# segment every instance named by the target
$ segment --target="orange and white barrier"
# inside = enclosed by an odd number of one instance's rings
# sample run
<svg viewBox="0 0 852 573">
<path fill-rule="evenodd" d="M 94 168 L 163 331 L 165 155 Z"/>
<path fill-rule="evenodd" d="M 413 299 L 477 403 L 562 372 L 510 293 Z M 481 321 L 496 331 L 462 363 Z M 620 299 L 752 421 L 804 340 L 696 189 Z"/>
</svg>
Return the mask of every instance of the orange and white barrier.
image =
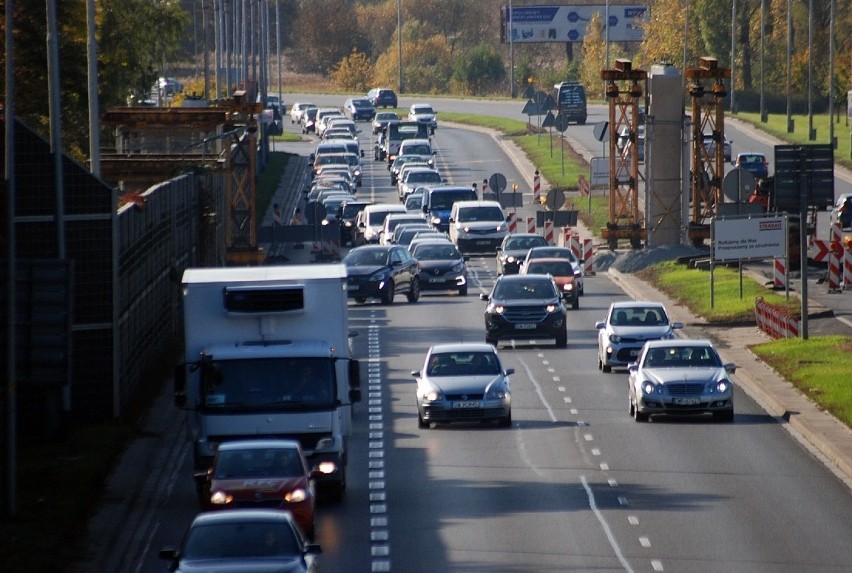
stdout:
<svg viewBox="0 0 852 573">
<path fill-rule="evenodd" d="M 527 232 L 530 233 L 536 233 L 537 231 L 536 221 L 535 217 L 527 217 L 526 221 L 527 223 Z"/>
<path fill-rule="evenodd" d="M 508 214 L 508 234 L 512 234 L 517 232 L 517 216 L 516 212 L 512 212 Z"/>
<path fill-rule="evenodd" d="M 587 275 L 595 275 L 593 260 L 594 251 L 593 246 L 593 241 L 590 237 L 582 240 L 582 252 L 579 258 L 583 260 L 584 274 Z"/>
<path fill-rule="evenodd" d="M 767 334 L 774 338 L 795 338 L 799 336 L 799 319 L 785 311 L 781 308 L 766 302 L 761 297 L 755 298 L 755 316 L 758 327 Z"/>
<path fill-rule="evenodd" d="M 841 290 L 842 268 L 844 254 L 841 243 L 832 241 L 830 244 L 830 253 L 828 259 L 826 282 L 827 282 L 828 292 L 835 292 Z"/>
</svg>

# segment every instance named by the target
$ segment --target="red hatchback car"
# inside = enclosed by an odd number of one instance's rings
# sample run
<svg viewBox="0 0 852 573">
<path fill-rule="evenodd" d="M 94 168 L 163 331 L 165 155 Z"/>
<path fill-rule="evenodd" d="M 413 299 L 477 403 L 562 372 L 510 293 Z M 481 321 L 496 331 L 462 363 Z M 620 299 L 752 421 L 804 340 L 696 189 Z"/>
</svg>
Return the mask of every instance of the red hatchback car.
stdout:
<svg viewBox="0 0 852 573">
<path fill-rule="evenodd" d="M 314 519 L 315 497 L 313 480 L 299 443 L 294 440 L 269 439 L 227 442 L 220 445 L 214 458 L 213 465 L 209 470 L 195 475 L 199 500 L 204 510 L 228 509 L 278 509 L 290 511 L 305 537 L 312 540 L 314 536 Z"/>
</svg>

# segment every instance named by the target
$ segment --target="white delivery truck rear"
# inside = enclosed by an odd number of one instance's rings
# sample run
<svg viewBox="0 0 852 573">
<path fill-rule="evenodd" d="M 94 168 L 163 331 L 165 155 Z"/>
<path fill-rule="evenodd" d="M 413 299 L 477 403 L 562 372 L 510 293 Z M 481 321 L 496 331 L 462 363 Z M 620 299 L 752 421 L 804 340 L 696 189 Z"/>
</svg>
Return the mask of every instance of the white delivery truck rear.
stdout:
<svg viewBox="0 0 852 573">
<path fill-rule="evenodd" d="M 352 405 L 361 399 L 359 365 L 350 352 L 345 267 L 340 264 L 187 269 L 182 280 L 184 312 L 185 346 L 184 362 L 175 371 L 175 403 L 187 411 L 188 431 L 193 444 L 196 470 L 208 468 L 219 443 L 241 439 L 272 438 L 298 439 L 313 470 L 318 470 L 317 488 L 326 490 L 333 499 L 341 499 L 345 487 Z"/>
</svg>

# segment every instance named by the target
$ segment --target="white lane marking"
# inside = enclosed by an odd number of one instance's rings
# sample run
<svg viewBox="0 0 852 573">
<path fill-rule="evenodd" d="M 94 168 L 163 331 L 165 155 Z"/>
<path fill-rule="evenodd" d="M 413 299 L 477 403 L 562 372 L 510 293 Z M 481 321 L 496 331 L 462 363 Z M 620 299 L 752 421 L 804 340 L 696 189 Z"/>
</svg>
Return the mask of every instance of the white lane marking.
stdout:
<svg viewBox="0 0 852 573">
<path fill-rule="evenodd" d="M 656 571 L 664 571 L 663 565 L 661 561 L 659 560 L 652 560 L 651 562 L 652 568 Z"/>
<path fill-rule="evenodd" d="M 585 433 L 587 434 L 584 434 L 584 440 L 587 441 L 593 441 L 594 439 L 593 435 L 589 433 Z"/>
<path fill-rule="evenodd" d="M 551 420 L 554 423 L 558 420 L 554 411 L 543 395 L 542 389 L 533 374 L 531 370 L 524 360 L 519 360 L 527 375 L 534 386 L 540 400 L 547 410 Z"/>
<path fill-rule="evenodd" d="M 640 544 L 643 548 L 647 548 L 651 547 L 651 543 L 648 537 L 642 536 L 640 536 L 639 539 Z"/>
<path fill-rule="evenodd" d="M 622 506 L 628 506 L 629 504 L 627 497 L 623 496 L 619 496 L 618 499 L 619 504 Z"/>
<path fill-rule="evenodd" d="M 587 481 L 585 476 L 580 476 L 581 482 L 587 494 L 590 508 L 598 520 L 611 546 L 623 568 L 631 573 L 634 571 L 623 555 L 619 546 L 609 526 L 601 512 L 598 510 L 594 494 Z"/>
<path fill-rule="evenodd" d="M 630 525 L 634 525 L 634 526 L 639 524 L 639 519 L 638 517 L 634 515 L 630 515 L 629 517 L 628 515 L 628 522 Z"/>
</svg>

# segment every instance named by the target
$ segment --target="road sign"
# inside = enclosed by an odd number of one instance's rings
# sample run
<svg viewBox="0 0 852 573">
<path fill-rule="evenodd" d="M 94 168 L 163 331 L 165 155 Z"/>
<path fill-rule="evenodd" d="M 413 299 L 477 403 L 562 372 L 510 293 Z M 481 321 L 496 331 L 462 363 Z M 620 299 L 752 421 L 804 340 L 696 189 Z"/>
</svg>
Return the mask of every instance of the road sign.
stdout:
<svg viewBox="0 0 852 573">
<path fill-rule="evenodd" d="M 556 118 L 554 125 L 559 132 L 562 133 L 568 128 L 570 121 L 568 116 L 560 113 Z"/>
<path fill-rule="evenodd" d="M 532 85 L 527 85 L 522 95 L 522 97 L 529 99 L 530 99 L 534 96 L 535 91 Z"/>
<path fill-rule="evenodd" d="M 488 181 L 488 185 L 491 190 L 499 195 L 506 188 L 507 182 L 506 178 L 503 174 L 499 173 L 495 173 L 491 175 Z"/>
<path fill-rule="evenodd" d="M 551 189 L 547 194 L 545 204 L 547 208 L 553 211 L 560 209 L 565 202 L 565 196 L 563 191 L 559 189 Z"/>
<path fill-rule="evenodd" d="M 524 106 L 522 110 L 522 114 L 530 116 L 535 115 L 541 115 L 539 106 L 532 100 L 528 100 Z"/>
<path fill-rule="evenodd" d="M 747 202 L 749 197 L 755 188 L 755 179 L 753 173 L 746 170 L 741 167 L 737 167 L 726 174 L 723 180 L 723 190 L 726 201 L 735 203 L 740 202 Z"/>
<path fill-rule="evenodd" d="M 609 121 L 602 121 L 594 124 L 593 128 L 593 132 L 594 136 L 597 140 L 601 142 L 605 142 L 609 141 Z"/>
<path fill-rule="evenodd" d="M 788 211 L 800 211 L 800 195 L 803 182 L 807 193 L 807 206 L 822 210 L 834 205 L 834 165 L 833 150 L 831 144 L 812 144 L 810 145 L 776 145 L 774 149 L 775 168 L 773 202 L 771 208 Z"/>
<path fill-rule="evenodd" d="M 551 111 L 548 111 L 547 114 L 542 122 L 542 127 L 554 127 L 555 125 L 555 117 Z"/>
</svg>

